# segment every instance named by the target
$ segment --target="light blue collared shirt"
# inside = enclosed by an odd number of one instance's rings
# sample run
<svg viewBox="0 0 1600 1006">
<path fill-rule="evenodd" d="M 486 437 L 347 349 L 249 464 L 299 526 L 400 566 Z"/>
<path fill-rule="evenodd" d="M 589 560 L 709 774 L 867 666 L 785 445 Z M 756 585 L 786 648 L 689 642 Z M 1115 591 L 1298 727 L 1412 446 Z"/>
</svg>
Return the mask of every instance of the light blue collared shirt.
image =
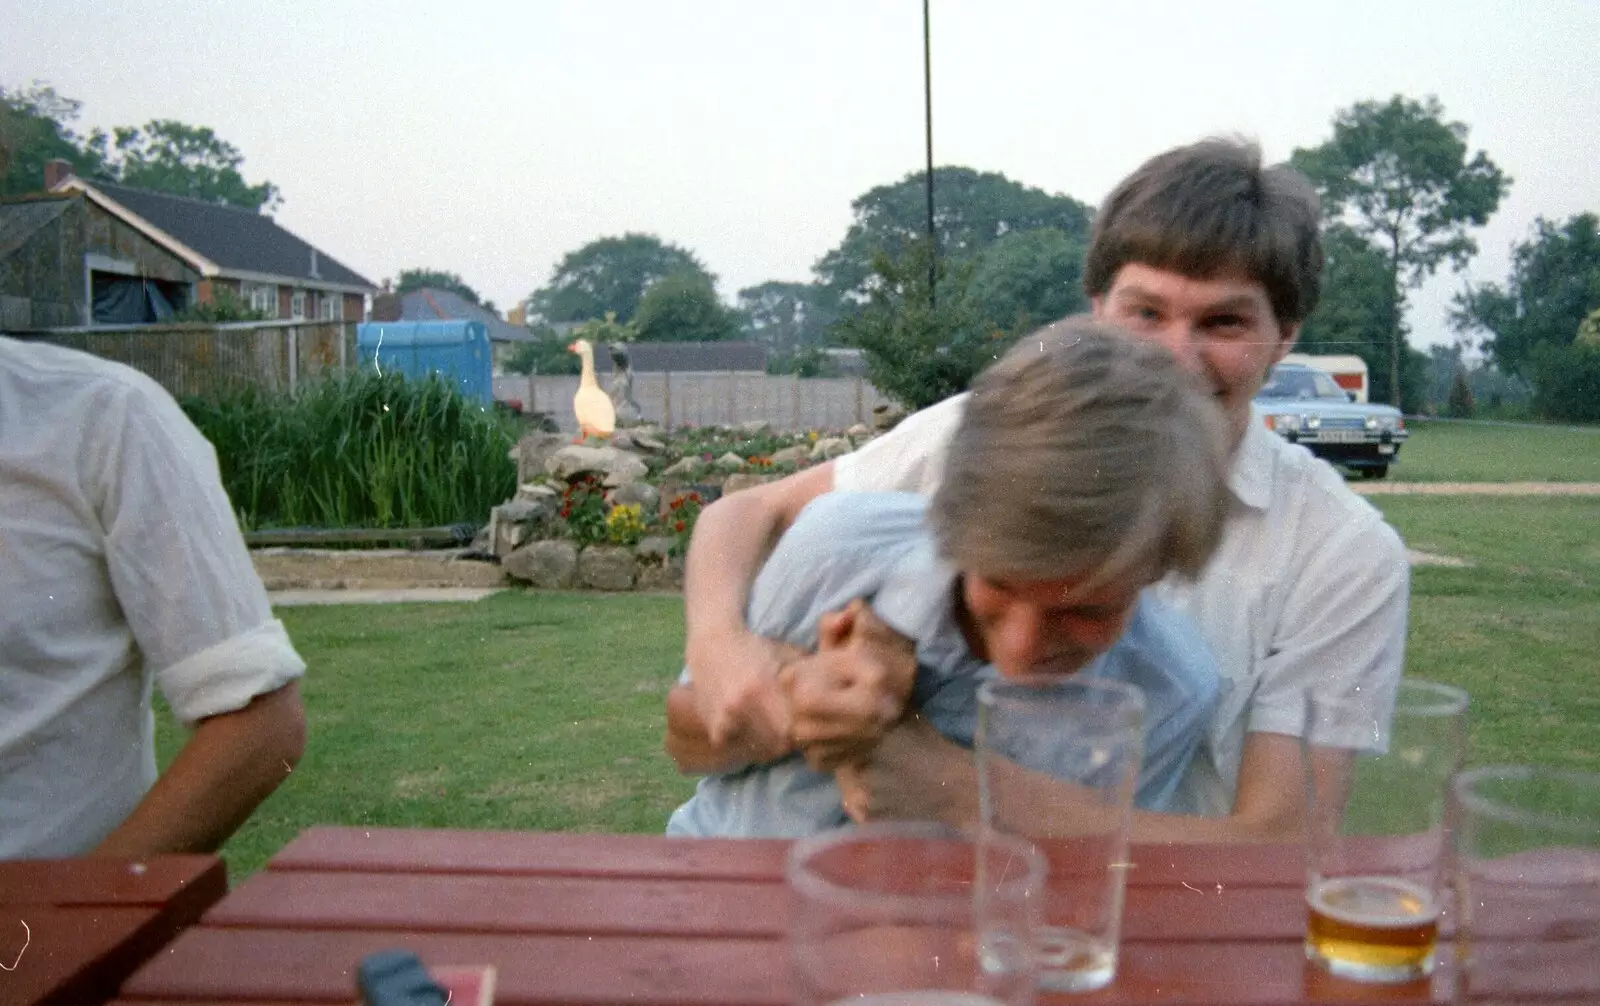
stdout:
<svg viewBox="0 0 1600 1006">
<path fill-rule="evenodd" d="M 976 730 L 978 686 L 996 672 L 972 654 L 955 616 L 956 570 L 938 557 L 934 538 L 926 523 L 926 501 L 916 494 L 832 492 L 817 498 L 802 511 L 765 564 L 752 589 L 746 623 L 754 632 L 810 650 L 817 646 L 819 618 L 857 598 L 867 598 L 878 618 L 916 644 L 917 669 L 910 701 L 937 731 L 962 746 L 971 747 Z M 1167 809 L 1208 723 L 1218 696 L 1219 678 L 1209 649 L 1186 617 L 1143 595 L 1121 639 L 1079 674 L 1127 682 L 1140 688 L 1145 698 L 1145 750 L 1134 802 L 1153 811 Z M 694 796 L 673 813 L 666 828 L 669 835 L 739 837 L 799 837 L 848 823 L 832 775 L 811 770 L 797 753 L 776 761 L 701 779 Z"/>
</svg>

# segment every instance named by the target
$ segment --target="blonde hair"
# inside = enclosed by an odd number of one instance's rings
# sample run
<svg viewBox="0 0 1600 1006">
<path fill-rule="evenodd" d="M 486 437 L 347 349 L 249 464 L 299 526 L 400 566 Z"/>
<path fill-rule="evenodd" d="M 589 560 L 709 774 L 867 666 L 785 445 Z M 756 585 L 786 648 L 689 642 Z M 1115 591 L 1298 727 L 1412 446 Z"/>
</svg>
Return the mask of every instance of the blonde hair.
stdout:
<svg viewBox="0 0 1600 1006">
<path fill-rule="evenodd" d="M 1062 320 L 1025 337 L 977 377 L 947 454 L 943 479 L 929 510 L 941 552 L 963 571 L 1043 580 L 1088 575 L 1090 587 L 1133 574 L 1159 577 L 1170 571 L 1196 577 L 1220 541 L 1227 505 L 1228 439 L 1223 415 L 1169 351 L 1083 315 Z"/>
</svg>

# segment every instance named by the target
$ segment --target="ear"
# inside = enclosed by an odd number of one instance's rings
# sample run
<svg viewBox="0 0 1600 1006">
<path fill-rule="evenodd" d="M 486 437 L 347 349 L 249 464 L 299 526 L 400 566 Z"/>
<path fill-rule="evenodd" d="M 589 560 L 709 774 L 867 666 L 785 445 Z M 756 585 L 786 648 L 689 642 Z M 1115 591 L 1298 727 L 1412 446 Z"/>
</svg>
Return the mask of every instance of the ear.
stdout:
<svg viewBox="0 0 1600 1006">
<path fill-rule="evenodd" d="M 1279 362 L 1295 347 L 1301 325 L 1297 323 L 1284 329 L 1274 353 L 1272 360 L 1273 365 Z"/>
</svg>

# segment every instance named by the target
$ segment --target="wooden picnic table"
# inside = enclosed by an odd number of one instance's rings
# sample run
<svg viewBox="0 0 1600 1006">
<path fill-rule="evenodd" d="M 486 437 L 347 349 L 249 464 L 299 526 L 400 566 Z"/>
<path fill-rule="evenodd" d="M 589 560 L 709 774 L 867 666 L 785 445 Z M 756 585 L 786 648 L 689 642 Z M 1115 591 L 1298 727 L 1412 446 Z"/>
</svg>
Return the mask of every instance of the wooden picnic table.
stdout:
<svg viewBox="0 0 1600 1006">
<path fill-rule="evenodd" d="M 0 861 L 0 1004 L 11 1006 L 100 1003 L 115 995 L 123 980 L 226 893 L 225 865 L 214 856 L 172 855 L 137 861 L 86 858 L 45 860 Z"/>
<path fill-rule="evenodd" d="M 383 949 L 413 949 L 431 966 L 491 964 L 498 970 L 496 1004 L 781 1004 L 788 1001 L 785 932 L 788 903 L 782 868 L 789 843 L 783 841 L 674 839 L 652 836 L 373 829 L 321 827 L 303 833 L 124 984 L 119 1005 L 352 1003 L 356 965 L 364 955 Z M 1298 1004 L 1303 1003 L 1444 1003 L 1450 1000 L 1453 976 L 1447 947 L 1432 980 L 1397 986 L 1358 985 L 1328 977 L 1303 960 L 1303 857 L 1298 847 L 1135 846 L 1129 878 L 1121 967 L 1116 981 L 1104 991 L 1078 996 L 1041 996 L 1044 1003 Z"/>
</svg>

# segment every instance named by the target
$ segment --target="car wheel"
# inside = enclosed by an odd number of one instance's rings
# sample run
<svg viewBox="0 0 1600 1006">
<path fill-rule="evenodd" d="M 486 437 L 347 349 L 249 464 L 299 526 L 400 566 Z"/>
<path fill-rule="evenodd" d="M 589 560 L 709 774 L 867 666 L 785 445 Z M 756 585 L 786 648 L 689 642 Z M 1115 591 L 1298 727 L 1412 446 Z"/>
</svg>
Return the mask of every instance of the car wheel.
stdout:
<svg viewBox="0 0 1600 1006">
<path fill-rule="evenodd" d="M 1381 479 L 1386 477 L 1388 473 L 1388 465 L 1379 465 L 1377 466 L 1365 467 L 1361 469 L 1362 478 Z"/>
</svg>

